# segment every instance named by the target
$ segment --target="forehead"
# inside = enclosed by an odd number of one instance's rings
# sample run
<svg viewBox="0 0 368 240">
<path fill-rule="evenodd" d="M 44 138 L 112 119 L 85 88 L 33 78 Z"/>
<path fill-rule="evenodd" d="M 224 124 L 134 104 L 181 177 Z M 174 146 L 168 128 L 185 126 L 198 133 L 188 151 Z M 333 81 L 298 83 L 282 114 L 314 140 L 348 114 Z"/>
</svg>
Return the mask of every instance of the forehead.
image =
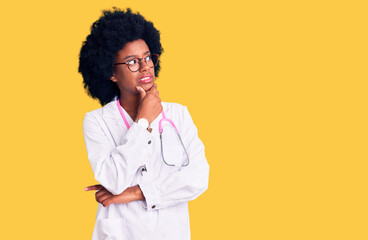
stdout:
<svg viewBox="0 0 368 240">
<path fill-rule="evenodd" d="M 147 45 L 144 40 L 140 39 L 126 43 L 124 47 L 120 50 L 117 52 L 116 57 L 119 58 L 123 58 L 132 55 L 137 56 L 141 56 L 145 54 L 149 49 Z"/>
</svg>

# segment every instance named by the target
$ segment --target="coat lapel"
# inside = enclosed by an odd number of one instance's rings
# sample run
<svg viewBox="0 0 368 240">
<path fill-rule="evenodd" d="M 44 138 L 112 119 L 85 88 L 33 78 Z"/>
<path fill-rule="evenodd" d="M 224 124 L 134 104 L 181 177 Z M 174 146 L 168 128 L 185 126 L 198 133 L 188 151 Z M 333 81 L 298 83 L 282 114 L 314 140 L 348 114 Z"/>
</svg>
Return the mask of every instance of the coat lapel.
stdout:
<svg viewBox="0 0 368 240">
<path fill-rule="evenodd" d="M 121 116 L 117 106 L 117 101 L 113 100 L 102 108 L 102 115 L 103 119 L 106 124 L 109 131 L 109 133 L 113 139 L 115 144 L 115 146 L 117 146 L 121 144 L 122 137 L 126 134 L 127 130 L 127 129 L 123 120 L 122 116 Z M 127 120 L 130 125 L 132 124 L 132 119 L 128 116 L 127 118 L 127 114 L 125 110 L 123 108 L 123 111 L 127 119 Z"/>
<path fill-rule="evenodd" d="M 117 103 L 116 99 L 105 105 L 102 109 L 102 115 L 104 122 L 105 122 L 114 141 L 116 146 L 121 144 L 121 140 L 124 135 L 126 134 L 127 130 L 126 126 L 122 117 L 118 109 Z M 158 134 L 158 128 L 159 122 L 162 118 L 162 114 L 160 113 L 155 120 L 151 123 L 151 127 L 153 130 L 154 135 Z M 134 121 L 131 118 L 126 111 L 122 108 L 126 118 L 130 126 L 132 125 Z M 163 107 L 165 107 L 165 104 L 163 103 Z M 165 111 L 166 113 L 166 109 L 164 109 Z"/>
</svg>

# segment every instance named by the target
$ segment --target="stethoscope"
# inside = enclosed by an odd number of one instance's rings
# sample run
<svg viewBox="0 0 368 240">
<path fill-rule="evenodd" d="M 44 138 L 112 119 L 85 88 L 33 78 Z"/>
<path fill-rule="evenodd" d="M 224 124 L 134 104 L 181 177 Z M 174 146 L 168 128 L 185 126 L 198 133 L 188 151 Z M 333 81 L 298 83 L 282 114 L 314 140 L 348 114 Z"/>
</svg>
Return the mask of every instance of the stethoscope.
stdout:
<svg viewBox="0 0 368 240">
<path fill-rule="evenodd" d="M 178 130 L 173 121 L 170 119 L 166 117 L 164 110 L 161 111 L 163 117 L 159 122 L 159 132 L 160 136 L 161 154 L 162 158 L 164 163 L 168 166 L 176 166 L 175 164 L 171 164 L 166 162 L 164 156 L 163 151 L 162 132 L 163 134 L 162 122 L 165 121 L 169 122 L 174 128 L 180 141 L 185 153 L 187 157 L 187 160 L 185 164 L 181 164 L 181 165 L 179 169 L 180 171 L 181 167 L 184 167 L 189 165 L 189 155 L 185 147 Z M 121 107 L 119 98 L 117 98 L 117 106 L 121 115 L 123 119 L 127 129 L 129 130 L 130 126 L 124 114 L 122 107 Z"/>
</svg>

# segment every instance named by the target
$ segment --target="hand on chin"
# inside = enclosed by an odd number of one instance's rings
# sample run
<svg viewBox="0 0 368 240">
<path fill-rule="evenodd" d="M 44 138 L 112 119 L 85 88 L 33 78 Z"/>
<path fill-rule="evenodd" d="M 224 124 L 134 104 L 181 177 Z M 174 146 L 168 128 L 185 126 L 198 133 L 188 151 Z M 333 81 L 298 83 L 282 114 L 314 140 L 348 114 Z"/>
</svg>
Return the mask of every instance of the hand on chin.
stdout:
<svg viewBox="0 0 368 240">
<path fill-rule="evenodd" d="M 145 91 L 146 92 L 151 91 L 149 90 L 153 87 L 154 83 L 153 81 L 152 83 L 139 85 L 138 86 L 142 87 Z"/>
</svg>

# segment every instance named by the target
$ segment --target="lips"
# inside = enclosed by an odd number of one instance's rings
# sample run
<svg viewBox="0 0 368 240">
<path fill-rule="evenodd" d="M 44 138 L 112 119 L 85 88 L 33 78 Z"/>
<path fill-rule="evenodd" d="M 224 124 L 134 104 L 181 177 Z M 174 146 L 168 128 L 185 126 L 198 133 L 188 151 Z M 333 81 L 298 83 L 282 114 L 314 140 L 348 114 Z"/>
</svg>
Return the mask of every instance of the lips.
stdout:
<svg viewBox="0 0 368 240">
<path fill-rule="evenodd" d="M 152 75 L 148 75 L 141 77 L 139 80 L 139 82 L 143 83 L 147 83 L 151 82 L 153 78 Z"/>
</svg>

